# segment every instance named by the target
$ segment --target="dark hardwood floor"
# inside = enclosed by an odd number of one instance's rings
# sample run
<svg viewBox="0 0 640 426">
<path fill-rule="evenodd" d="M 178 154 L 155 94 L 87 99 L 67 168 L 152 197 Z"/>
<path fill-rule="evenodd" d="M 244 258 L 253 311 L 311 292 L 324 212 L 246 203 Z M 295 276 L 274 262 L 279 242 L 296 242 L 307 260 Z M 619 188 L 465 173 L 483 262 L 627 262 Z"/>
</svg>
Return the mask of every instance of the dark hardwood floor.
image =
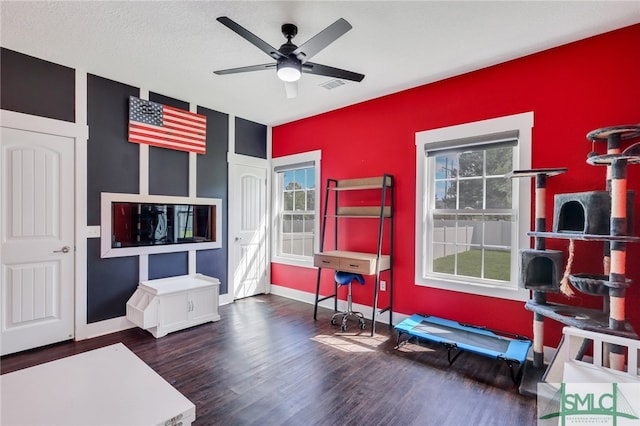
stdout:
<svg viewBox="0 0 640 426">
<path fill-rule="evenodd" d="M 354 321 L 346 334 L 329 324 L 331 311 L 320 308 L 317 322 L 312 319 L 313 306 L 273 295 L 265 295 L 240 300 L 220 308 L 221 320 L 171 334 L 158 339 L 137 328 L 83 341 L 62 343 L 3 357 L 0 361 L 2 374 L 118 342 L 122 342 L 196 405 L 196 425 L 510 425 L 536 425 L 536 399 L 520 395 L 513 384 L 506 364 L 465 352 L 450 368 L 445 348 L 427 343 L 406 345 L 399 350 L 394 349 L 396 337 L 387 325 L 378 324 L 374 338 L 366 330 L 360 333 Z"/>
</svg>

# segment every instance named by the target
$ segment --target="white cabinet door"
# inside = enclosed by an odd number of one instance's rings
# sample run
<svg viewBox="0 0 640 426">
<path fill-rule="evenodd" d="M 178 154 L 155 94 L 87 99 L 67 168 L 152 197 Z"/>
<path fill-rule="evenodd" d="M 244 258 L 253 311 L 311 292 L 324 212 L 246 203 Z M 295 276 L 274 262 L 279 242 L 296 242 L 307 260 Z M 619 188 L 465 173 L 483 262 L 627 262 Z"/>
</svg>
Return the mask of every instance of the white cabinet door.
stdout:
<svg viewBox="0 0 640 426">
<path fill-rule="evenodd" d="M 164 295 L 158 299 L 158 322 L 157 337 L 163 336 L 172 331 L 183 328 L 189 325 L 190 321 L 190 306 L 189 293 L 185 292 L 177 292 L 170 294 Z"/>
<path fill-rule="evenodd" d="M 208 321 L 213 319 L 212 317 L 217 315 L 218 306 L 217 295 L 217 287 L 212 287 L 204 288 L 190 291 L 189 296 L 191 304 L 191 322 L 195 323 Z"/>
</svg>

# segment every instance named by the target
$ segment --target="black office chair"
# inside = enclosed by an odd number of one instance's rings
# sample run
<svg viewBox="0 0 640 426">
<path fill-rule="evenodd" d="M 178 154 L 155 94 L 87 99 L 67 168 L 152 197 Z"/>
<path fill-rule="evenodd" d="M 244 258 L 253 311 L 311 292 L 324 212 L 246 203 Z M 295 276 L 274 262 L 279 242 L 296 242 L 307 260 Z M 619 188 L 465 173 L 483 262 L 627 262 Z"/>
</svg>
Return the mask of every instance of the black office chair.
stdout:
<svg viewBox="0 0 640 426">
<path fill-rule="evenodd" d="M 347 285 L 348 287 L 347 306 L 347 310 L 343 312 L 338 312 L 334 313 L 331 319 L 331 324 L 333 325 L 337 324 L 337 318 L 341 316 L 342 317 L 341 324 L 341 331 L 347 331 L 347 323 L 349 316 L 357 317 L 360 329 L 364 330 L 365 326 L 364 315 L 360 312 L 354 312 L 352 308 L 352 283 L 355 279 L 363 286 L 365 282 L 363 276 L 360 274 L 340 271 L 336 271 L 334 278 L 336 283 L 340 286 Z"/>
</svg>

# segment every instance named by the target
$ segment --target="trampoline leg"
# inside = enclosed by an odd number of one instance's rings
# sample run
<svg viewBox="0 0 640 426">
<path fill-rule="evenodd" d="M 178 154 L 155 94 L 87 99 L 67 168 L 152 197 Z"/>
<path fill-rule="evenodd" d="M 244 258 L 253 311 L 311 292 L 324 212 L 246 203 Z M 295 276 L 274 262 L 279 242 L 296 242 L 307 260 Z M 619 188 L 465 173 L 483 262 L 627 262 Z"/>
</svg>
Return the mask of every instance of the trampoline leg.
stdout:
<svg viewBox="0 0 640 426">
<path fill-rule="evenodd" d="M 398 332 L 397 341 L 396 340 L 396 345 L 394 348 L 394 349 L 398 349 L 403 346 L 408 342 L 411 340 L 412 336 L 409 336 L 409 338 L 401 342 L 400 341 L 401 338 L 404 333 L 402 332 Z"/>
<path fill-rule="evenodd" d="M 459 350 L 453 357 L 452 359 L 451 354 L 452 350 L 457 348 L 457 345 L 445 344 L 447 348 L 448 354 L 448 361 L 450 366 L 452 365 L 461 354 L 464 351 Z"/>
<path fill-rule="evenodd" d="M 519 362 L 515 362 L 510 360 L 506 360 L 510 370 L 510 373 L 513 383 L 517 386 L 520 380 L 523 371 L 522 370 L 522 366 Z M 519 367 L 517 375 L 514 372 L 514 364 L 518 364 L 521 366 Z"/>
</svg>

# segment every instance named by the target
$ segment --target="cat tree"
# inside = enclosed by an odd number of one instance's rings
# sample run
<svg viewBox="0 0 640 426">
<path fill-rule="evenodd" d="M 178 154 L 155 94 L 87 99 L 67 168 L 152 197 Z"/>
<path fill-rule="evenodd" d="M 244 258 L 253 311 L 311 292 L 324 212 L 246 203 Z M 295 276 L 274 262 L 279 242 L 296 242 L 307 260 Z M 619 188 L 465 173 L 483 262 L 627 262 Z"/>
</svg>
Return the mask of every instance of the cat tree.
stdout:
<svg viewBox="0 0 640 426">
<path fill-rule="evenodd" d="M 634 191 L 627 190 L 627 166 L 640 163 L 640 141 L 622 151 L 622 142 L 640 137 L 640 125 L 601 128 L 588 133 L 586 138 L 593 142 L 607 142 L 607 153 L 602 155 L 594 151 L 588 155 L 587 163 L 596 166 L 603 165 L 607 167 L 606 190 L 555 195 L 553 225 L 551 233 L 546 231 L 545 203 L 547 178 L 566 172 L 565 168 L 522 170 L 510 173 L 511 177 L 535 177 L 536 192 L 535 231 L 527 233 L 535 238 L 534 249 L 520 250 L 520 286 L 532 290 L 533 298 L 525 303 L 525 308 L 534 313 L 533 330 L 533 363 L 526 370 L 521 391 L 531 392 L 531 386 L 546 378 L 553 367 L 553 360 L 544 372 L 543 354 L 544 319 L 549 318 L 580 329 L 638 339 L 637 335 L 626 319 L 625 308 L 625 291 L 632 281 L 626 277 L 626 244 L 639 242 L 640 238 L 632 236 Z M 603 274 L 571 273 L 574 252 L 573 240 L 604 242 Z M 603 297 L 602 310 L 548 302 L 547 293 L 563 293 L 569 296 L 573 293 L 572 287 L 585 294 Z M 546 238 L 569 239 L 569 254 L 565 269 L 562 275 L 563 253 L 556 250 L 546 250 L 545 243 Z M 624 348 L 610 345 L 608 360 L 612 369 L 623 370 L 625 361 Z M 586 342 L 576 355 L 581 357 L 587 346 Z"/>
</svg>

